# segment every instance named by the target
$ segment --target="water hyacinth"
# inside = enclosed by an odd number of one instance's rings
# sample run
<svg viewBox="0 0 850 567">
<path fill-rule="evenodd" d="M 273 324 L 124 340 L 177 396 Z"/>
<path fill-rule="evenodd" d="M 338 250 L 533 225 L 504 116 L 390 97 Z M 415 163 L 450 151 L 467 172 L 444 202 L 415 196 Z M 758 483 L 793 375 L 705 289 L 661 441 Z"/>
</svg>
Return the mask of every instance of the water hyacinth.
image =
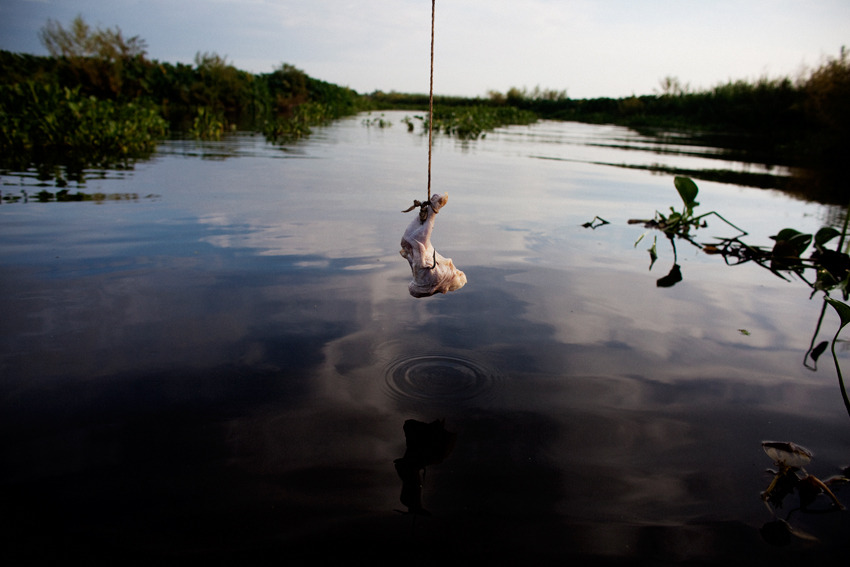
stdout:
<svg viewBox="0 0 850 567">
<path fill-rule="evenodd" d="M 139 102 L 120 103 L 82 95 L 79 88 L 60 87 L 52 84 L 29 82 L 0 86 L 0 146 L 8 161 L 22 165 L 32 161 L 41 161 L 52 154 L 61 154 L 69 161 L 85 166 L 109 166 L 124 165 L 136 158 L 150 154 L 168 131 L 167 123 L 153 106 Z"/>
<path fill-rule="evenodd" d="M 487 132 L 506 125 L 524 125 L 531 124 L 537 121 L 537 115 L 530 111 L 520 109 L 513 107 L 498 107 L 479 105 L 475 106 L 451 107 L 436 108 L 434 112 L 434 130 L 464 140 L 473 140 L 485 137 Z M 423 120 L 423 129 L 427 133 L 428 123 L 427 118 L 416 117 Z"/>
</svg>

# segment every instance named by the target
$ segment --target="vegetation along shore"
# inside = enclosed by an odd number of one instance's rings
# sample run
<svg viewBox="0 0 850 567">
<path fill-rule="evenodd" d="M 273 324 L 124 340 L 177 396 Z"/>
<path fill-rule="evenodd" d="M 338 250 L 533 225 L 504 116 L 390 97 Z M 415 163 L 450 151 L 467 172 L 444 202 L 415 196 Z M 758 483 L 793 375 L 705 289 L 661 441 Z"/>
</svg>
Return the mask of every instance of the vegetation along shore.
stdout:
<svg viewBox="0 0 850 567">
<path fill-rule="evenodd" d="M 312 77 L 286 62 L 270 73 L 254 74 L 239 70 L 217 53 L 197 53 L 193 65 L 148 60 L 145 41 L 137 36 L 125 38 L 119 28 L 93 29 L 79 16 L 67 27 L 50 20 L 41 31 L 41 39 L 51 56 L 38 56 L 0 51 L 0 168 L 20 171 L 34 166 L 45 179 L 77 176 L 87 167 L 128 167 L 153 151 L 158 141 L 174 134 L 214 140 L 235 129 L 261 132 L 272 142 L 287 143 L 309 134 L 312 126 L 367 110 L 404 109 L 427 112 L 428 95 L 377 92 L 362 94 Z M 690 133 L 695 143 L 726 148 L 745 160 L 838 171 L 850 141 L 850 60 L 844 49 L 804 77 L 731 82 L 695 92 L 668 76 L 655 94 L 622 98 L 570 99 L 565 91 L 511 88 L 505 93 L 492 91 L 478 98 L 435 96 L 434 129 L 461 138 L 474 139 L 501 125 L 533 123 L 538 118 L 624 125 L 658 137 L 670 131 Z M 408 119 L 409 130 L 416 124 Z"/>
</svg>

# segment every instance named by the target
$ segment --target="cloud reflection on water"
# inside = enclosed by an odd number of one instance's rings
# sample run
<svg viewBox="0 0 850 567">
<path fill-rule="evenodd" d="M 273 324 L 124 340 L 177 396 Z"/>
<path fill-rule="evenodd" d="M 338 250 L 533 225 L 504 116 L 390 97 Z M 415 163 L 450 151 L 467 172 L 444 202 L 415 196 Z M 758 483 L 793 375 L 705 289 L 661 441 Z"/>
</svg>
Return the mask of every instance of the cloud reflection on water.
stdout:
<svg viewBox="0 0 850 567">
<path fill-rule="evenodd" d="M 621 202 L 650 212 L 673 195 L 664 181 L 632 172 L 600 173 L 493 151 L 499 141 L 457 152 L 444 140 L 435 157 L 452 199 L 438 220 L 434 241 L 470 278 L 464 290 L 416 301 L 408 296 L 409 268 L 397 249 L 408 217 L 398 212 L 422 189 L 411 172 L 423 147 L 386 132 L 333 168 L 333 136 L 305 143 L 320 160 L 268 160 L 259 155 L 197 163 L 169 154 L 118 183 L 163 186 L 161 201 L 91 214 L 90 209 L 38 209 L 34 220 L 51 213 L 52 224 L 18 219 L 3 255 L 2 298 L 3 439 L 19 449 L 5 457 L 5 479 L 23 490 L 14 510 L 25 511 L 27 499 L 56 506 L 62 519 L 73 518 L 80 498 L 93 500 L 82 522 L 95 532 L 101 517 L 114 517 L 123 534 L 151 529 L 153 541 L 175 546 L 195 521 L 310 550 L 321 537 L 362 537 L 358 550 L 385 533 L 408 534 L 410 526 L 397 521 L 399 479 L 391 463 L 404 451 L 403 422 L 444 418 L 459 439 L 451 458 L 428 471 L 423 497 L 440 522 L 423 527 L 443 551 L 499 539 L 534 543 L 556 556 L 568 540 L 575 554 L 629 556 L 637 544 L 661 546 L 677 558 L 712 556 L 716 541 L 731 541 L 762 521 L 760 442 L 764 437 L 814 437 L 825 468 L 846 456 L 846 419 L 830 368 L 812 374 L 800 364 L 820 309 L 805 290 L 751 266 L 728 268 L 715 259 L 679 250 L 684 280 L 667 290 L 654 285 L 673 258 L 665 248 L 652 272 Z M 450 396 L 437 387 L 454 376 L 469 380 L 463 396 Z M 188 164 L 197 167 L 193 187 L 169 185 Z M 597 213 L 615 222 L 595 232 L 580 227 Z M 780 208 L 770 196 L 747 194 L 743 199 Z M 353 122 L 334 126 L 356 140 L 359 126 Z M 138 515 L 129 514 L 113 503 L 129 496 Z M 373 183 L 351 195 L 350 176 Z M 162 529 L 147 519 L 172 517 Z M 676 537 L 699 542 L 692 551 Z"/>
</svg>

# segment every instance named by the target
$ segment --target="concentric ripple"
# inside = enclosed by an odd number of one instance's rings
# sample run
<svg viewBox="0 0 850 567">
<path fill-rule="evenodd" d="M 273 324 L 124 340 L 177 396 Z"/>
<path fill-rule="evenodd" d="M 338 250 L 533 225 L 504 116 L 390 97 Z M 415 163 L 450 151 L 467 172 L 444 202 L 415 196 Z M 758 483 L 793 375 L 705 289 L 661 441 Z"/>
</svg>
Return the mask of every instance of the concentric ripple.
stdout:
<svg viewBox="0 0 850 567">
<path fill-rule="evenodd" d="M 386 374 L 386 385 L 388 394 L 398 401 L 418 404 L 447 405 L 461 405 L 484 395 L 490 391 L 498 378 L 493 372 L 473 361 L 461 357 L 442 355 L 426 355 L 396 360 L 388 366 Z"/>
</svg>

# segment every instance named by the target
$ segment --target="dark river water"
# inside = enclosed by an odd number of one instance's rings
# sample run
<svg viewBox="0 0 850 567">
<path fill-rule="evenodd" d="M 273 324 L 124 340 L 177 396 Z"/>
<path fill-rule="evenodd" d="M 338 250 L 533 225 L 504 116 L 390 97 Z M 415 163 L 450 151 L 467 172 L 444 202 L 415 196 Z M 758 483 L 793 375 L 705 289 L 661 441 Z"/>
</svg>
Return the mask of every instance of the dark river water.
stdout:
<svg viewBox="0 0 850 567">
<path fill-rule="evenodd" d="M 848 512 L 832 512 L 823 494 L 804 512 L 795 493 L 774 514 L 759 497 L 772 481 L 762 440 L 794 441 L 815 453 L 805 471 L 824 480 L 850 464 L 850 423 L 829 349 L 815 364 L 805 358 L 812 341 L 832 340 L 840 320 L 800 279 L 783 280 L 755 263 L 733 266 L 681 240 L 674 250 L 664 235 L 627 221 L 682 207 L 671 176 L 599 163 L 763 172 L 758 164 L 727 163 L 691 148 L 660 144 L 623 128 L 552 122 L 500 129 L 474 142 L 435 138 L 432 188 L 451 197 L 437 217 L 432 241 L 469 279 L 463 289 L 418 300 L 409 295 L 410 267 L 399 254 L 401 234 L 416 213 L 400 213 L 427 192 L 427 137 L 407 132 L 400 113 L 388 113 L 389 128 L 366 127 L 363 115 L 318 128 L 309 139 L 281 149 L 256 136 L 235 134 L 220 142 L 169 141 L 131 171 L 91 172 L 78 190 L 101 198 L 84 202 L 36 202 L 39 181 L 27 173 L 2 175 L 2 195 L 29 195 L 0 205 L 0 527 L 9 538 L 0 553 L 14 564 L 145 564 L 419 565 L 662 564 L 831 564 L 850 552 Z M 770 247 L 769 237 L 787 226 L 812 233 L 838 215 L 828 207 L 769 190 L 699 181 L 699 211 L 714 211 L 748 232 L 747 242 Z M 792 530 L 785 546 L 768 543 L 760 528 L 782 518 Z M 697 241 L 738 234 L 713 216 Z M 682 279 L 669 287 L 656 285 L 676 264 Z M 850 488 L 832 485 L 838 500 L 850 507 Z M 845 342 L 837 342 L 837 356 L 850 369 Z M 658 259 L 650 270 L 649 248 L 657 236 Z M 597 215 L 611 224 L 584 228 Z"/>
</svg>

